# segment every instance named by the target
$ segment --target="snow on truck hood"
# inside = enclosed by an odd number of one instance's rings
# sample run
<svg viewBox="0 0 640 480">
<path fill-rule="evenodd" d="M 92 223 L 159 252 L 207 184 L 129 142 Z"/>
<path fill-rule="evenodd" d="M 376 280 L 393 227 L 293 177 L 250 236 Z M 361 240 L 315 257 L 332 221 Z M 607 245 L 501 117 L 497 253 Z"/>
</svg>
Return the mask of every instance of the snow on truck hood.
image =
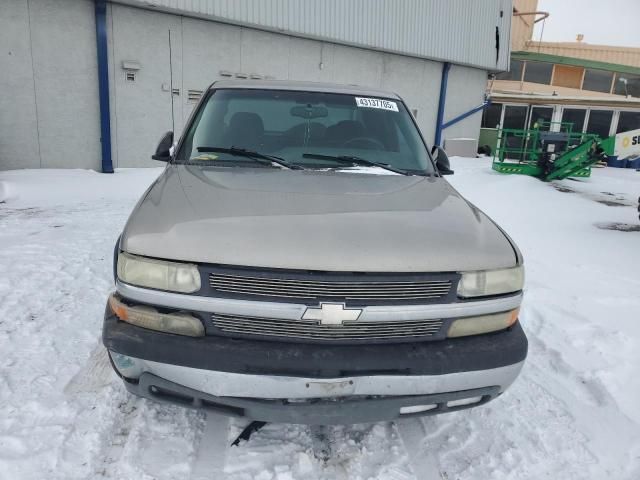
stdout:
<svg viewBox="0 0 640 480">
<path fill-rule="evenodd" d="M 121 248 L 130 253 L 160 258 L 207 263 L 277 268 L 338 271 L 417 272 L 477 270 L 510 267 L 516 264 L 515 252 L 507 238 L 486 215 L 468 203 L 442 178 L 338 172 L 298 171 L 264 168 L 240 168 L 170 165 L 141 199 L 129 218 L 122 237 Z"/>
</svg>

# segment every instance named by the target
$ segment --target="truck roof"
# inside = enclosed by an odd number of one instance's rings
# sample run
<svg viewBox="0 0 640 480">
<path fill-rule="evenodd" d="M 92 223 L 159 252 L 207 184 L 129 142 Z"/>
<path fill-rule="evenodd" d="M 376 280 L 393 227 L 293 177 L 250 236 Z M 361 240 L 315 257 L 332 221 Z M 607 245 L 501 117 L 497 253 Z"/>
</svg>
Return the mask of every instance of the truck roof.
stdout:
<svg viewBox="0 0 640 480">
<path fill-rule="evenodd" d="M 398 100 L 402 100 L 398 95 L 390 91 L 362 86 L 317 82 L 282 80 L 265 80 L 243 79 L 232 79 L 228 80 L 220 80 L 213 83 L 209 89 L 218 89 L 222 88 L 235 89 L 255 89 L 276 90 L 305 91 L 359 95 L 377 97 L 392 98 Z"/>
</svg>

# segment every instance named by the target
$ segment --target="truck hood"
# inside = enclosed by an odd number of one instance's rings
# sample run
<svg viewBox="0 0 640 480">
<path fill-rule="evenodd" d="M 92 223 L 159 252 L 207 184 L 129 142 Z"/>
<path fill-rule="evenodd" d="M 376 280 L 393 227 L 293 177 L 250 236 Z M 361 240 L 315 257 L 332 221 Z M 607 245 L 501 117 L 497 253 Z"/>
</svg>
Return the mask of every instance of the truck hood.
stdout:
<svg viewBox="0 0 640 480">
<path fill-rule="evenodd" d="M 147 191 L 132 213 L 122 235 L 121 248 L 130 253 L 159 258 L 230 265 L 329 271 L 412 272 L 464 271 L 502 268 L 516 265 L 516 254 L 508 239 L 486 215 L 469 203 L 442 178 L 341 171 L 296 170 L 170 165 Z"/>
</svg>

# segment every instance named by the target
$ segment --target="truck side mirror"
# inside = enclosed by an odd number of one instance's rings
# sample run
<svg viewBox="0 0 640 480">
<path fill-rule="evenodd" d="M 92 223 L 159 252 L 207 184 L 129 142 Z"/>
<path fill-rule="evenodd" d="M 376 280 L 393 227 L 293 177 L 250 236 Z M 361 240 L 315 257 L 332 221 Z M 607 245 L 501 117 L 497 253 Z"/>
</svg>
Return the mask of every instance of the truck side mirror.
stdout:
<svg viewBox="0 0 640 480">
<path fill-rule="evenodd" d="M 155 152 L 151 158 L 155 160 L 167 162 L 171 160 L 171 148 L 173 144 L 173 132 L 168 130 L 163 136 L 159 142 Z"/>
<path fill-rule="evenodd" d="M 436 162 L 436 166 L 438 171 L 441 175 L 450 175 L 454 174 L 454 171 L 450 169 L 450 162 L 448 157 L 446 153 L 442 148 L 438 146 L 434 146 L 431 152 Z"/>
</svg>

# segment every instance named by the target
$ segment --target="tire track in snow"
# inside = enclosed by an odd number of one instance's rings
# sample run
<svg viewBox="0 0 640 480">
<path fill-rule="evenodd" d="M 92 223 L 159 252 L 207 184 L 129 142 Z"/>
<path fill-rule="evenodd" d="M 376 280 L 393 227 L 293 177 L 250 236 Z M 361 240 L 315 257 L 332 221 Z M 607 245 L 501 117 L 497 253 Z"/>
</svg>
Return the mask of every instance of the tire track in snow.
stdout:
<svg viewBox="0 0 640 480">
<path fill-rule="evenodd" d="M 117 479 L 122 478 L 118 471 L 119 465 L 129 441 L 131 431 L 139 412 L 139 403 L 141 400 L 131 395 L 129 395 L 126 401 L 118 406 L 118 414 L 115 419 L 111 431 L 112 435 L 106 447 L 103 451 L 103 457 L 95 473 L 97 477 L 112 479 Z"/>
<path fill-rule="evenodd" d="M 224 468 L 227 450 L 229 447 L 229 437 L 230 418 L 211 412 L 207 412 L 206 415 L 204 429 L 197 448 L 195 459 L 192 469 L 191 476 L 191 480 L 222 480 L 224 477 Z"/>
<path fill-rule="evenodd" d="M 417 418 L 409 418 L 401 419 L 395 422 L 397 430 L 407 453 L 412 470 L 417 480 L 437 480 L 444 478 L 441 474 L 440 462 L 435 454 L 435 448 L 429 445 L 430 441 L 435 438 L 428 436 L 427 428 L 432 425 L 435 430 L 435 424 L 432 417 L 428 417 L 424 420 Z"/>
<path fill-rule="evenodd" d="M 596 458 L 612 472 L 627 467 L 631 467 L 630 462 L 633 452 L 629 452 L 625 446 L 637 444 L 640 440 L 640 429 L 638 425 L 618 410 L 607 408 L 614 400 L 610 398 L 605 400 L 606 404 L 601 406 L 593 406 L 577 396 L 573 391 L 535 364 L 528 369 L 528 379 L 549 395 L 557 400 L 566 407 L 564 412 L 575 420 L 576 427 L 584 434 L 587 441 L 586 446 Z M 599 390 L 599 395 L 604 395 L 606 390 Z M 615 438 L 615 444 L 610 443 Z M 584 387 L 588 392 L 588 386 Z"/>
<path fill-rule="evenodd" d="M 586 378 L 578 372 L 563 358 L 562 353 L 543 342 L 536 333 L 529 335 L 530 353 L 524 376 L 529 381 L 555 400 L 562 406 L 565 414 L 574 420 L 575 428 L 585 436 L 585 446 L 598 461 L 609 472 L 618 474 L 631 474 L 634 460 L 637 466 L 639 451 L 629 451 L 626 446 L 640 444 L 640 426 L 621 411 L 616 401 L 598 378 Z M 542 324 L 545 315 L 538 308 L 530 307 L 530 313 L 538 324 Z"/>
</svg>

